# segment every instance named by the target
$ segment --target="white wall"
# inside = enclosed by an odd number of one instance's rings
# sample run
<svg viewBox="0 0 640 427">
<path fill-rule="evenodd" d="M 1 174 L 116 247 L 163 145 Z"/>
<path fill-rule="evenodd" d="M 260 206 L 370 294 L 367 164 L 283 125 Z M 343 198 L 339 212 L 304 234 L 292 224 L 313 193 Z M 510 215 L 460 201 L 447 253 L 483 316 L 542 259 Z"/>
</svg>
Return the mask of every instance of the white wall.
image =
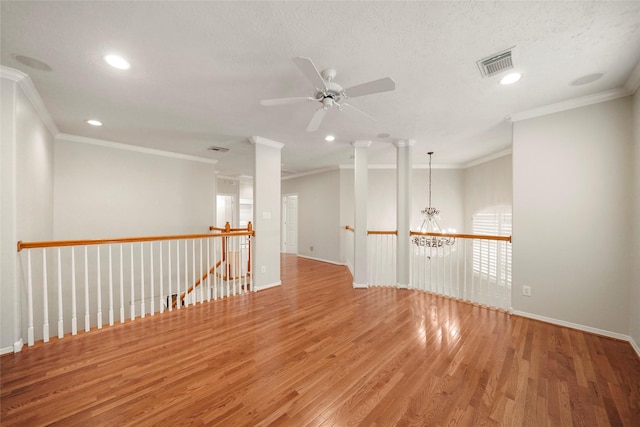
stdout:
<svg viewBox="0 0 640 427">
<path fill-rule="evenodd" d="M 343 262 L 340 256 L 341 252 L 340 236 L 342 232 L 341 228 L 340 189 L 341 176 L 339 169 L 282 181 L 282 194 L 298 194 L 298 254 L 304 256 L 337 263 Z M 350 215 L 353 219 L 353 210 Z"/>
<path fill-rule="evenodd" d="M 626 335 L 629 331 L 629 285 L 631 280 L 630 249 L 632 153 L 631 97 L 620 99 L 514 123 L 513 160 L 513 235 L 513 306 L 516 311 L 566 323 L 585 326 L 594 330 Z M 532 288 L 532 297 L 522 297 L 521 288 L 526 285 Z"/>
<path fill-rule="evenodd" d="M 353 249 L 349 244 L 350 235 L 343 229 L 347 225 L 354 226 L 354 208 L 353 204 L 354 176 L 354 169 L 343 169 L 283 180 L 283 193 L 299 193 L 299 239 L 298 244 L 299 254 L 338 263 L 349 263 L 348 251 Z M 368 230 L 396 230 L 396 169 L 369 169 L 368 182 Z M 458 231 L 463 230 L 463 171 L 454 169 L 434 169 L 432 174 L 433 186 L 432 205 L 441 210 L 440 225 L 445 228 L 454 228 Z M 424 169 L 414 169 L 413 174 L 412 217 L 411 221 L 412 229 L 417 229 L 423 220 L 420 211 L 428 204 L 428 171 Z"/>
<path fill-rule="evenodd" d="M 474 214 L 489 207 L 496 206 L 512 206 L 513 197 L 512 168 L 512 155 L 508 155 L 465 169 L 463 173 L 464 177 L 464 232 L 472 232 L 473 228 L 473 223 L 472 219 Z"/>
<path fill-rule="evenodd" d="M 633 234 L 634 248 L 632 254 L 632 258 L 633 273 L 631 285 L 629 302 L 630 320 L 630 330 L 629 334 L 635 343 L 636 351 L 640 352 L 640 92 L 637 92 L 633 98 L 633 118 L 634 140 L 634 154 L 633 158 L 635 181 L 633 196 L 634 203 L 633 216 Z"/>
<path fill-rule="evenodd" d="M 53 138 L 19 84 L 3 77 L 1 81 L 2 105 L 2 179 L 1 237 L 2 245 L 2 261 L 0 293 L 0 351 L 4 352 L 12 348 L 21 337 L 26 339 L 26 325 L 22 320 L 21 311 L 24 307 L 20 283 L 24 281 L 23 272 L 25 267 L 19 263 L 20 257 L 16 250 L 17 240 L 28 241 L 52 240 L 53 188 Z"/>
<path fill-rule="evenodd" d="M 54 212 L 54 238 L 58 240 L 198 233 L 206 233 L 215 220 L 214 210 L 216 189 L 215 168 L 213 164 L 72 141 L 58 138 L 55 143 L 54 184 L 55 207 Z"/>
<path fill-rule="evenodd" d="M 443 230 L 452 228 L 459 232 L 464 231 L 464 169 L 442 169 L 432 168 L 432 206 L 440 210 L 440 217 L 437 222 Z M 422 223 L 424 216 L 419 212 L 427 207 L 429 199 L 428 169 L 414 169 L 412 180 L 413 191 L 412 206 L 411 229 L 416 231 Z"/>
</svg>

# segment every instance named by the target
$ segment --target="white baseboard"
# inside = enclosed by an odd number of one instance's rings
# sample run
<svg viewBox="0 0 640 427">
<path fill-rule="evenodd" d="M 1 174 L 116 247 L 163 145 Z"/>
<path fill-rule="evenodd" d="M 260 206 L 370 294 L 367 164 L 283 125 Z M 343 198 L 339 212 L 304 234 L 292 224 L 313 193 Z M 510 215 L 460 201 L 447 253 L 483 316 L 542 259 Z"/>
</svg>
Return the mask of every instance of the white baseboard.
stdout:
<svg viewBox="0 0 640 427">
<path fill-rule="evenodd" d="M 353 288 L 358 289 L 367 289 L 368 287 L 368 285 L 366 284 L 359 284 L 355 282 L 353 282 Z"/>
<path fill-rule="evenodd" d="M 640 348 L 633 340 L 630 336 L 596 328 L 574 323 L 529 313 L 516 310 L 511 310 L 512 314 L 556 325 L 570 328 L 603 336 L 629 342 L 632 346 L 640 358 Z"/>
<path fill-rule="evenodd" d="M 23 347 L 23 341 L 24 340 L 20 339 L 16 342 L 15 342 L 13 346 L 6 347 L 2 348 L 0 348 L 0 355 L 2 355 L 12 353 L 17 353 L 21 351 Z"/>
<path fill-rule="evenodd" d="M 638 356 L 639 358 L 640 356 L 640 346 L 636 343 L 634 339 L 630 337 L 629 341 L 632 346 L 636 352 Z"/>
<path fill-rule="evenodd" d="M 334 261 L 317 258 L 299 254 L 296 256 L 303 258 L 312 260 L 322 262 L 328 263 L 336 265 L 344 266 L 347 264 Z"/>
<path fill-rule="evenodd" d="M 256 291 L 259 291 L 274 287 L 281 286 L 282 282 L 280 281 L 275 282 L 270 284 L 261 285 L 261 286 L 254 285 Z"/>
</svg>

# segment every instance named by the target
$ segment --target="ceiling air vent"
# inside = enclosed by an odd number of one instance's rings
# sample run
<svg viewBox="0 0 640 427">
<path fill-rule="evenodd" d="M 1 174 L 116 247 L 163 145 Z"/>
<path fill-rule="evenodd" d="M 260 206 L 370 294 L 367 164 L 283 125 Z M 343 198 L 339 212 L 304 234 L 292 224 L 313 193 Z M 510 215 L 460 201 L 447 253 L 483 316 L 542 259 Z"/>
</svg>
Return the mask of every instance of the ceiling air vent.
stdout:
<svg viewBox="0 0 640 427">
<path fill-rule="evenodd" d="M 228 152 L 229 150 L 229 148 L 222 147 L 216 146 L 212 146 L 208 148 L 209 151 L 222 152 L 220 153 Z"/>
<path fill-rule="evenodd" d="M 514 61 L 513 54 L 514 48 L 510 48 L 510 49 L 503 51 L 486 58 L 477 61 L 478 66 L 483 77 L 490 77 L 494 75 L 499 74 L 506 70 L 514 68 Z"/>
</svg>

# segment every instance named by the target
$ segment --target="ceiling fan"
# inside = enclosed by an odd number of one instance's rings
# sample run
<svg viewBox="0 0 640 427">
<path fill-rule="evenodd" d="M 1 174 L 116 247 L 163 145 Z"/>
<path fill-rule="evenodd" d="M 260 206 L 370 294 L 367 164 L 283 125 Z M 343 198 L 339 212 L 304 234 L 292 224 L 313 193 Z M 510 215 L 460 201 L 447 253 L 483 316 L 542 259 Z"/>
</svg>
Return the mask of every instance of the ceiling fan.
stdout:
<svg viewBox="0 0 640 427">
<path fill-rule="evenodd" d="M 309 102 L 319 102 L 320 106 L 313 115 L 306 130 L 312 132 L 318 129 L 327 111 L 335 106 L 340 112 L 345 107 L 353 109 L 373 120 L 372 117 L 355 107 L 340 100 L 395 90 L 395 81 L 388 77 L 361 84 L 344 89 L 332 80 L 336 75 L 335 69 L 325 69 L 320 73 L 309 57 L 297 57 L 292 60 L 312 84 L 315 89 L 314 96 L 262 100 L 261 104 L 265 106 L 271 106 Z"/>
</svg>

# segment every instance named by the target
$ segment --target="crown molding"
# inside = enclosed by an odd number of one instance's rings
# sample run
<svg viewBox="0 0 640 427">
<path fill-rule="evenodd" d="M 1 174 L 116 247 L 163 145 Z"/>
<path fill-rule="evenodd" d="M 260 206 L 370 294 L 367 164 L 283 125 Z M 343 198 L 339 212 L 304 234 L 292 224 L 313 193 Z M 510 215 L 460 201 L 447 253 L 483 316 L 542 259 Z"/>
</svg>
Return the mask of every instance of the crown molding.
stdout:
<svg viewBox="0 0 640 427">
<path fill-rule="evenodd" d="M 410 147 L 415 145 L 416 141 L 415 139 L 410 139 L 406 140 L 396 140 L 394 143 L 394 144 L 397 148 L 406 147 Z"/>
<path fill-rule="evenodd" d="M 635 94 L 640 86 L 640 60 L 630 75 L 625 84 L 625 89 L 629 91 L 630 94 Z"/>
<path fill-rule="evenodd" d="M 79 136 L 68 134 L 59 133 L 55 138 L 59 140 L 93 145 L 116 149 L 154 155 L 158 156 L 198 162 L 210 164 L 215 164 L 219 162 L 214 159 L 207 159 L 195 156 L 188 155 L 149 148 L 143 147 L 111 141 Z"/>
<path fill-rule="evenodd" d="M 372 143 L 372 141 L 368 140 L 357 140 L 352 142 L 352 145 L 357 148 L 362 148 L 360 147 L 368 148 Z"/>
<path fill-rule="evenodd" d="M 342 169 L 341 165 L 338 167 L 333 167 L 323 168 L 305 172 L 298 173 L 284 177 L 281 178 L 282 181 L 306 176 L 318 174 L 330 171 Z"/>
<path fill-rule="evenodd" d="M 0 77 L 13 81 L 19 85 L 42 121 L 53 137 L 55 137 L 60 133 L 55 123 L 33 83 L 29 75 L 18 70 L 0 65 Z"/>
<path fill-rule="evenodd" d="M 265 138 L 257 136 L 251 136 L 250 139 L 251 143 L 261 145 L 263 145 L 278 149 L 282 149 L 284 147 L 284 143 L 282 143 Z"/>
<path fill-rule="evenodd" d="M 462 165 L 461 168 L 465 169 L 479 165 L 493 160 L 507 156 L 512 154 L 512 149 L 511 147 L 504 150 L 485 156 Z"/>
<path fill-rule="evenodd" d="M 514 122 L 538 117 L 590 105 L 608 101 L 616 99 L 630 95 L 631 93 L 626 87 L 609 90 L 568 100 L 521 112 L 515 113 L 506 118 Z"/>
</svg>

